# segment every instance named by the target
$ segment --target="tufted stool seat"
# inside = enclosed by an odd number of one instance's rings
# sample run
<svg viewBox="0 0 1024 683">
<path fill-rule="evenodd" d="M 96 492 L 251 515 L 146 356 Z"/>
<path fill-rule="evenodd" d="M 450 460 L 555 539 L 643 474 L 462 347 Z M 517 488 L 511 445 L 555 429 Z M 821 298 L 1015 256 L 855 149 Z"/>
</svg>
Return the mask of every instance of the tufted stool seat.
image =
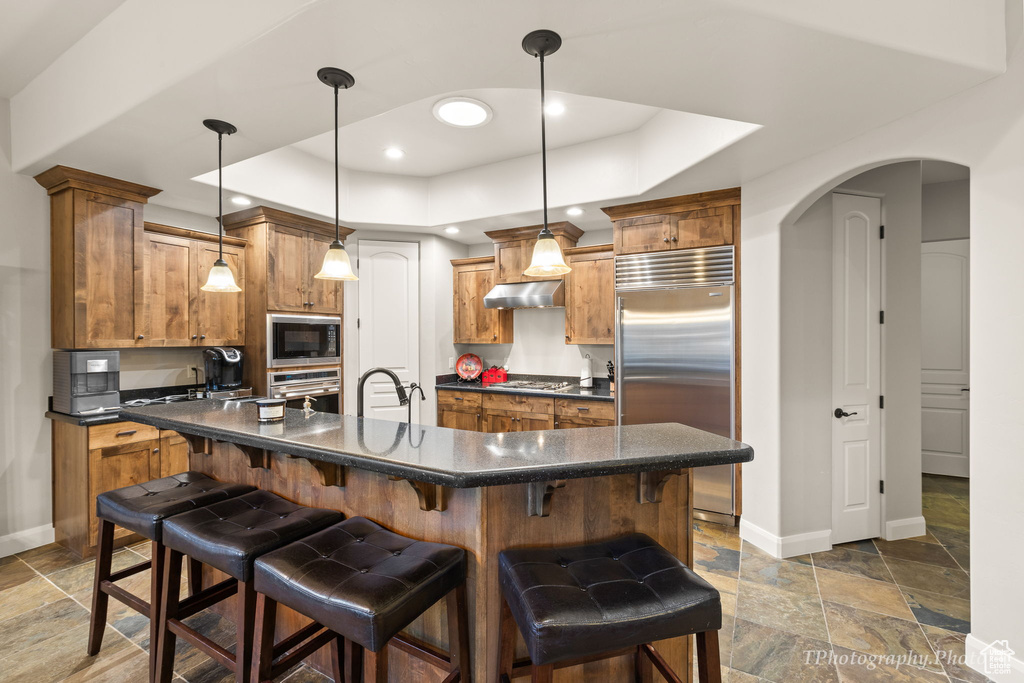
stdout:
<svg viewBox="0 0 1024 683">
<path fill-rule="evenodd" d="M 386 647 L 394 638 L 397 647 L 406 641 L 398 634 L 440 599 L 449 596 L 450 655 L 447 659 L 452 676 L 457 670 L 466 681 L 468 674 L 468 631 L 465 616 L 464 584 L 466 572 L 465 550 L 453 546 L 415 540 L 393 532 L 365 518 L 348 519 L 260 557 L 255 563 L 254 580 L 259 602 L 255 659 L 260 681 L 270 681 L 293 666 L 295 657 L 278 658 L 274 646 L 275 613 L 278 602 L 316 621 L 317 628 L 308 632 L 310 647 L 331 643 L 336 681 L 341 679 L 342 660 L 347 661 L 349 679 L 361 680 L 363 648 L 375 653 L 376 680 L 387 680 Z M 294 635 L 282 640 L 295 648 Z M 341 655 L 340 646 L 347 645 L 347 655 Z"/>
<path fill-rule="evenodd" d="M 254 563 L 259 556 L 317 531 L 339 520 L 343 515 L 334 511 L 297 505 L 267 491 L 256 490 L 249 493 L 175 516 L 164 522 L 163 541 L 166 548 L 165 570 L 162 593 L 164 607 L 160 623 L 157 681 L 171 681 L 176 636 L 180 636 L 236 673 L 236 680 L 248 682 L 251 669 L 252 636 L 255 617 L 255 593 L 252 580 Z M 234 654 L 214 643 L 181 622 L 189 616 L 238 592 L 236 617 L 237 645 Z M 186 555 L 227 574 L 230 578 L 183 602 L 178 601 L 182 556 Z"/>
<path fill-rule="evenodd" d="M 241 495 L 254 490 L 253 486 L 220 482 L 200 473 L 190 471 L 99 494 L 96 500 L 96 513 L 99 520 L 99 544 L 95 569 L 93 599 L 90 617 L 90 632 L 87 650 L 90 655 L 97 655 L 102 643 L 108 606 L 108 596 L 112 596 L 150 618 L 150 677 L 154 673 L 164 549 L 162 542 L 163 523 L 168 517 Z M 115 573 L 111 572 L 115 525 L 152 540 L 151 559 Z M 115 584 L 119 580 L 146 570 L 152 569 L 150 579 L 150 601 L 146 602 Z M 189 582 L 192 593 L 201 591 L 201 564 L 190 556 Z"/>
<path fill-rule="evenodd" d="M 501 632 L 504 653 L 501 672 L 511 679 L 515 632 L 511 622 L 517 623 L 528 648 L 536 680 L 547 680 L 554 664 L 590 658 L 602 653 L 617 654 L 624 648 L 634 648 L 638 670 L 650 667 L 649 657 L 668 680 L 675 680 L 650 642 L 698 633 L 698 659 L 712 635 L 715 663 L 701 661 L 701 680 L 718 680 L 717 631 L 721 628 L 722 612 L 719 592 L 649 536 L 635 533 L 600 543 L 560 548 L 535 548 L 506 550 L 499 554 L 499 579 L 504 599 Z"/>
</svg>

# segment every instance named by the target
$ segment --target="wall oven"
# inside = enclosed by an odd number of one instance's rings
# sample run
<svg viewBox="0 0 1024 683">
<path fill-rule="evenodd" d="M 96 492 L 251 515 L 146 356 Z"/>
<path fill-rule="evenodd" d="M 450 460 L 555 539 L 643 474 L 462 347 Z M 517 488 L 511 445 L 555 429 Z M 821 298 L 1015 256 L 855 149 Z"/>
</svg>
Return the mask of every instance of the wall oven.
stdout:
<svg viewBox="0 0 1024 683">
<path fill-rule="evenodd" d="M 340 364 L 342 349 L 341 317 L 270 314 L 267 318 L 267 367 L 272 368 L 308 365 L 323 365 Z"/>
<path fill-rule="evenodd" d="M 340 414 L 341 378 L 340 367 L 318 370 L 270 371 L 269 376 L 269 395 L 273 398 L 282 398 L 287 401 L 286 407 L 301 409 L 306 395 L 316 400 L 312 402 L 313 409 L 322 412 Z"/>
</svg>

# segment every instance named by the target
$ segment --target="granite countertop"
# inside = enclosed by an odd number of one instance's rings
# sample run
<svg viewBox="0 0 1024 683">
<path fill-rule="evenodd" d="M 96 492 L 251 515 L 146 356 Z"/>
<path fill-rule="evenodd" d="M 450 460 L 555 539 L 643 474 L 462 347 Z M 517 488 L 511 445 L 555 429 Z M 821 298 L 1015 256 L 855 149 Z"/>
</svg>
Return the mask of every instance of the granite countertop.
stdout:
<svg viewBox="0 0 1024 683">
<path fill-rule="evenodd" d="M 288 409 L 283 423 L 258 424 L 255 404 L 211 400 L 195 401 L 121 409 L 122 418 L 184 433 L 456 488 L 463 488 L 601 476 L 615 474 L 749 462 L 754 452 L 747 444 L 675 423 L 492 434 L 316 412 L 307 418 L 302 411 Z"/>
<path fill-rule="evenodd" d="M 528 390 L 504 387 L 500 384 L 495 384 L 485 387 L 475 382 L 448 382 L 435 385 L 437 390 L 452 390 L 485 393 L 510 394 L 529 396 L 578 399 L 614 402 L 614 395 L 605 381 L 604 386 L 598 385 L 591 389 L 583 389 L 577 383 L 562 391 L 546 391 Z"/>
<path fill-rule="evenodd" d="M 45 417 L 56 420 L 80 426 L 89 426 L 106 424 L 124 421 L 125 420 L 120 413 L 120 408 L 102 413 L 86 415 L 75 415 L 49 410 L 45 412 Z"/>
</svg>

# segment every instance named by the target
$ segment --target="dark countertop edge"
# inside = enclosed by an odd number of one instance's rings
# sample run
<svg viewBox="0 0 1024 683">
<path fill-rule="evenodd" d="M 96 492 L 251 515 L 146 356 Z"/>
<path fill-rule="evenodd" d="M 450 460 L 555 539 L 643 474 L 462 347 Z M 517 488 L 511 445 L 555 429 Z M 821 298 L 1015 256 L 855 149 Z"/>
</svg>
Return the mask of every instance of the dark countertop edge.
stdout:
<svg viewBox="0 0 1024 683">
<path fill-rule="evenodd" d="M 590 466 L 586 463 L 573 463 L 543 468 L 532 467 L 528 472 L 513 470 L 497 473 L 457 475 L 421 466 L 415 467 L 365 456 L 353 456 L 340 453 L 329 453 L 291 442 L 278 442 L 272 437 L 233 433 L 227 434 L 217 428 L 177 422 L 148 415 L 130 415 L 131 421 L 220 441 L 265 449 L 269 440 L 276 448 L 266 449 L 284 454 L 332 463 L 423 482 L 455 488 L 476 488 L 562 479 L 579 479 L 621 474 L 729 464 L 748 462 L 753 459 L 753 449 L 748 446 L 738 452 L 708 452 L 655 463 L 640 461 L 619 461 Z M 704 462 L 714 458 L 716 462 Z"/>
<path fill-rule="evenodd" d="M 107 413 L 92 415 L 83 415 L 79 416 L 48 410 L 43 415 L 48 418 L 79 426 L 92 426 L 127 421 L 121 416 L 120 411 L 112 411 Z"/>
<path fill-rule="evenodd" d="M 458 383 L 456 384 L 441 384 L 434 386 L 437 391 L 467 391 L 479 393 L 531 396 L 546 398 L 566 398 L 597 401 L 614 402 L 615 396 L 602 396 L 591 394 L 584 394 L 571 391 L 552 392 L 531 390 L 520 390 L 512 388 L 504 388 L 484 387 L 478 384 Z"/>
</svg>

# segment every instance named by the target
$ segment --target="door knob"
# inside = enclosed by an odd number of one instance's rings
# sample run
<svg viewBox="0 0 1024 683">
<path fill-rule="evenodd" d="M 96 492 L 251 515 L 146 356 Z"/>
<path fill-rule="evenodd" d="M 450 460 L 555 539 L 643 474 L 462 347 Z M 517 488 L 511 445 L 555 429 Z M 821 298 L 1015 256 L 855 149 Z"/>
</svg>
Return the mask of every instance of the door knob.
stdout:
<svg viewBox="0 0 1024 683">
<path fill-rule="evenodd" d="M 833 414 L 838 419 L 853 416 L 851 415 L 856 415 L 859 413 L 855 412 L 847 413 L 840 408 L 836 408 Z"/>
</svg>

